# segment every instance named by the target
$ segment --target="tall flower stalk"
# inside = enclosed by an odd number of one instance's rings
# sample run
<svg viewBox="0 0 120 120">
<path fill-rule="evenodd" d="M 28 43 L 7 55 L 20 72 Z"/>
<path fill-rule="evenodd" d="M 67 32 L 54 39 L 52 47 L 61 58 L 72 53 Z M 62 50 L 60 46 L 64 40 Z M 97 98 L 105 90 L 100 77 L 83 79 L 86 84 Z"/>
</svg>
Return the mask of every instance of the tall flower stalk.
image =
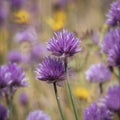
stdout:
<svg viewBox="0 0 120 120">
<path fill-rule="evenodd" d="M 58 94 L 56 83 L 55 81 L 53 84 L 55 95 L 57 103 L 61 116 L 62 120 L 65 120 L 64 116 L 60 102 L 60 100 Z"/>
<path fill-rule="evenodd" d="M 66 73 L 67 85 L 70 97 L 72 104 L 73 109 L 75 117 L 76 120 L 78 120 L 78 116 L 76 107 L 74 98 L 72 92 L 71 86 L 69 82 L 69 77 L 68 64 L 68 60 L 67 56 L 64 60 L 65 69 Z"/>
</svg>

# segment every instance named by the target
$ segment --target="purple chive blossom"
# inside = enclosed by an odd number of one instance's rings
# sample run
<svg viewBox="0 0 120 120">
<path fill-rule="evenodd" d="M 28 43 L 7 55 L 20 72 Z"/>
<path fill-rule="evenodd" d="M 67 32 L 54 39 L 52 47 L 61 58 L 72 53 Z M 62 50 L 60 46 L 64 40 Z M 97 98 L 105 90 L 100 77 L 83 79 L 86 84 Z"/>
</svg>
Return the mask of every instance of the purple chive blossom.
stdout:
<svg viewBox="0 0 120 120">
<path fill-rule="evenodd" d="M 29 102 L 27 94 L 23 93 L 20 95 L 19 101 L 20 99 L 20 104 L 25 107 L 26 106 L 28 105 L 28 100 Z"/>
<path fill-rule="evenodd" d="M 10 64 L 8 65 L 8 69 L 11 75 L 10 78 L 11 76 L 11 82 L 10 86 L 13 87 L 26 87 L 27 85 L 26 76 L 24 72 L 21 67 L 20 68 L 17 64 L 13 63 L 15 64 Z"/>
<path fill-rule="evenodd" d="M 120 40 L 118 43 L 113 46 L 113 47 L 109 52 L 108 57 L 108 61 L 111 66 L 119 66 L 120 64 Z"/>
<path fill-rule="evenodd" d="M 35 110 L 37 111 L 30 112 L 27 118 L 27 120 L 51 120 L 49 116 L 47 114 L 40 110 Z"/>
<path fill-rule="evenodd" d="M 99 106 L 95 103 L 93 104 L 88 108 L 85 110 L 84 116 L 84 120 L 113 120 L 113 118 L 112 113 L 108 110 L 106 106 Z"/>
<path fill-rule="evenodd" d="M 0 103 L 0 120 L 8 120 L 9 114 L 8 110 L 2 105 Z"/>
<path fill-rule="evenodd" d="M 16 51 L 12 51 L 9 53 L 8 54 L 7 58 L 9 62 L 14 63 L 20 63 L 22 59 L 21 56 L 20 52 Z"/>
<path fill-rule="evenodd" d="M 114 2 L 111 4 L 111 7 L 109 11 L 107 16 L 108 18 L 106 22 L 108 22 L 106 23 L 112 26 L 115 26 L 119 24 L 120 22 L 120 0 L 118 0 Z"/>
<path fill-rule="evenodd" d="M 11 78 L 10 80 L 11 76 L 11 73 L 9 71 L 7 66 L 0 66 L 0 90 L 7 87 L 9 84 L 10 86 L 11 80 L 10 82 Z"/>
<path fill-rule="evenodd" d="M 97 82 L 102 83 L 110 80 L 112 75 L 109 69 L 103 64 L 94 64 L 96 65 L 92 65 L 88 70 L 86 73 L 86 77 L 88 81 L 93 82 Z"/>
<path fill-rule="evenodd" d="M 78 38 L 77 37 L 76 38 L 74 34 L 67 31 L 68 30 L 64 30 L 60 32 L 57 32 L 55 33 L 53 38 L 52 38 L 48 44 L 48 45 L 47 49 L 51 52 L 52 52 L 53 55 L 60 56 L 64 55 L 67 56 L 72 56 L 76 53 L 80 52 L 82 50 L 83 49 L 79 48 L 80 44 L 80 42 Z"/>
<path fill-rule="evenodd" d="M 25 1 L 26 0 L 10 0 L 10 4 L 12 9 L 15 10 L 20 9 L 23 5 Z"/>
<path fill-rule="evenodd" d="M 65 80 L 65 70 L 64 65 L 61 59 L 57 58 L 53 58 L 47 57 L 39 66 L 36 71 L 37 73 L 37 79 L 40 80 L 45 81 L 49 83 L 59 82 Z"/>
<path fill-rule="evenodd" d="M 105 36 L 103 41 L 102 48 L 104 53 L 108 54 L 110 50 L 114 47 L 114 45 L 118 44 L 120 41 L 120 29 L 114 29 L 116 30 L 111 29 Z"/>
<path fill-rule="evenodd" d="M 116 86 L 111 87 L 108 91 L 107 95 L 105 99 L 106 99 L 106 104 L 109 109 L 115 112 L 120 112 L 120 86 L 118 85 L 114 85 Z"/>
</svg>

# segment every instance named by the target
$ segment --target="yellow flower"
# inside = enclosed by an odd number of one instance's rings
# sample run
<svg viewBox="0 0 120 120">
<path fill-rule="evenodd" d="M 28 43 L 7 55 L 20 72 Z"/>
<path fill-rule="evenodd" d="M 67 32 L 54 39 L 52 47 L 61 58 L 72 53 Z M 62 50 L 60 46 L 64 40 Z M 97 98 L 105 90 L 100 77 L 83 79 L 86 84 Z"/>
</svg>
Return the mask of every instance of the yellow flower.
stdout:
<svg viewBox="0 0 120 120">
<path fill-rule="evenodd" d="M 53 18 L 48 18 L 46 21 L 53 30 L 53 31 L 57 31 L 63 29 L 65 27 L 66 23 L 67 16 L 65 12 L 63 11 L 59 11 L 55 12 L 55 13 Z"/>
<path fill-rule="evenodd" d="M 22 10 L 15 12 L 13 15 L 13 22 L 17 23 L 18 24 L 28 24 L 30 21 L 30 16 L 28 12 L 24 10 Z"/>
<path fill-rule="evenodd" d="M 76 97 L 83 100 L 88 100 L 90 96 L 90 94 L 88 90 L 84 88 L 78 87 L 77 86 L 74 90 L 74 93 L 75 97 Z"/>
</svg>

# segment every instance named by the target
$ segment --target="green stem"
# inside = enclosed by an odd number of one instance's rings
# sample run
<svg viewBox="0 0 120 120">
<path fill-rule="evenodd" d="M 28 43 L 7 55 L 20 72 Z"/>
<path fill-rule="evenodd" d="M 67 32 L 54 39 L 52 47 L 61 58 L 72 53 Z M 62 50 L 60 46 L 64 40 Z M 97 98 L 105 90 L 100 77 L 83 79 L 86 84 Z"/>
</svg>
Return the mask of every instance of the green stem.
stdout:
<svg viewBox="0 0 120 120">
<path fill-rule="evenodd" d="M 100 94 L 102 95 L 103 93 L 103 83 L 99 83 Z"/>
<path fill-rule="evenodd" d="M 63 112 L 61 106 L 59 98 L 57 89 L 56 82 L 53 83 L 55 95 L 58 106 L 61 116 L 62 120 L 65 120 Z"/>
<path fill-rule="evenodd" d="M 78 120 L 78 116 L 76 107 L 74 99 L 72 92 L 71 86 L 69 82 L 69 77 L 68 64 L 68 59 L 66 58 L 65 57 L 64 62 L 65 68 L 67 80 L 67 85 L 70 97 L 72 104 L 73 109 L 76 120 Z"/>
</svg>

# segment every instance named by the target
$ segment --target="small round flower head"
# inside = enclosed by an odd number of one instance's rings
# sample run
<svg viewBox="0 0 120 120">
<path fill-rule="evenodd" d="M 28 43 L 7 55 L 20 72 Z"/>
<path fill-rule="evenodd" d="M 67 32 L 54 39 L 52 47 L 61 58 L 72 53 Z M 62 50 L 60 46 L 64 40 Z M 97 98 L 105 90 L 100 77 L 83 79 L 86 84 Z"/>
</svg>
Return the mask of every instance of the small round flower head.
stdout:
<svg viewBox="0 0 120 120">
<path fill-rule="evenodd" d="M 25 107 L 26 106 L 28 105 L 28 98 L 27 94 L 23 93 L 20 95 L 20 99 L 18 100 L 20 100 L 20 104 Z"/>
<path fill-rule="evenodd" d="M 119 66 L 120 64 L 120 40 L 118 43 L 113 46 L 113 47 L 109 52 L 108 57 L 108 61 L 111 66 Z"/>
<path fill-rule="evenodd" d="M 109 109 L 115 112 L 119 112 L 118 111 L 120 112 L 120 86 L 118 85 L 114 85 L 116 86 L 110 87 L 110 89 L 108 91 L 107 95 L 105 99 L 106 99 L 106 104 Z"/>
<path fill-rule="evenodd" d="M 120 22 L 120 0 L 118 0 L 114 2 L 111 4 L 111 7 L 109 11 L 107 16 L 108 18 L 106 22 L 108 22 L 106 23 L 112 26 L 117 26 Z"/>
<path fill-rule="evenodd" d="M 9 53 L 8 54 L 7 58 L 9 62 L 14 63 L 20 63 L 22 58 L 21 59 L 21 55 L 20 52 L 16 51 L 12 51 Z"/>
<path fill-rule="evenodd" d="M 113 118 L 112 113 L 106 108 L 108 107 L 101 105 L 103 106 L 99 106 L 95 103 L 93 104 L 88 108 L 85 110 L 84 115 L 84 120 L 113 120 Z"/>
<path fill-rule="evenodd" d="M 72 56 L 76 53 L 80 52 L 80 51 L 83 49 L 79 48 L 80 44 L 80 42 L 78 38 L 77 37 L 76 38 L 74 34 L 67 31 L 68 30 L 62 30 L 64 31 L 57 32 L 55 33 L 53 38 L 52 38 L 48 44 L 48 45 L 47 49 L 51 52 L 52 52 L 53 55 L 60 56 L 64 55 L 67 56 Z"/>
<path fill-rule="evenodd" d="M 15 10 L 20 9 L 23 5 L 25 1 L 26 0 L 10 0 L 11 5 L 11 9 Z"/>
<path fill-rule="evenodd" d="M 58 82 L 65 80 L 65 70 L 64 65 L 62 60 L 58 58 L 52 58 L 49 57 L 45 58 L 45 59 L 39 66 L 36 71 L 37 73 L 37 79 L 40 80 L 45 81 L 49 83 Z"/>
<path fill-rule="evenodd" d="M 0 66 L 0 89 L 7 87 L 9 84 L 10 86 L 11 81 L 10 83 L 11 78 L 10 80 L 11 76 L 11 75 L 7 67 L 8 66 Z"/>
<path fill-rule="evenodd" d="M 16 34 L 14 38 L 16 42 L 21 43 L 21 42 L 25 42 L 26 41 L 31 43 L 37 40 L 37 36 L 35 32 L 36 31 L 25 30 L 27 31 L 20 32 Z"/>
<path fill-rule="evenodd" d="M 27 83 L 25 74 L 22 68 L 18 66 L 18 65 L 14 63 L 15 64 L 9 64 L 8 67 L 9 72 L 11 75 L 10 74 L 11 80 L 11 84 L 9 84 L 13 87 L 23 87 L 27 86 Z"/>
<path fill-rule="evenodd" d="M 8 110 L 2 105 L 0 103 L 0 120 L 8 120 L 9 114 Z"/>
<path fill-rule="evenodd" d="M 92 65 L 88 70 L 86 73 L 86 78 L 89 80 L 87 81 L 93 82 L 97 82 L 102 83 L 110 80 L 112 75 L 110 70 L 103 64 L 94 64 L 96 65 Z"/>
<path fill-rule="evenodd" d="M 116 29 L 114 30 L 112 29 L 105 35 L 104 40 L 102 46 L 103 52 L 107 54 L 108 54 L 110 50 L 114 47 L 114 45 L 118 44 L 120 40 L 120 29 Z"/>
<path fill-rule="evenodd" d="M 50 120 L 50 118 L 47 114 L 40 110 L 35 110 L 37 111 L 30 112 L 27 118 L 27 120 Z"/>
</svg>

